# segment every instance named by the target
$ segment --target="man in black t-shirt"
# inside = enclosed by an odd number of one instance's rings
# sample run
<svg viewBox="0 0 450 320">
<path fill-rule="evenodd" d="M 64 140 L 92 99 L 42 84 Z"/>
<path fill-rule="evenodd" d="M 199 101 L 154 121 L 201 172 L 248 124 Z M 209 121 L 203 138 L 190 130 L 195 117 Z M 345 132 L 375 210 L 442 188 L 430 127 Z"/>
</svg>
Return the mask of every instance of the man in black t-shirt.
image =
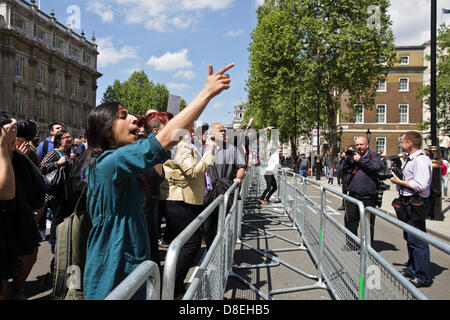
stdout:
<svg viewBox="0 0 450 320">
<path fill-rule="evenodd" d="M 232 140 L 227 138 L 225 127 L 219 123 L 215 123 L 211 125 L 212 131 L 212 135 L 216 143 L 216 147 L 214 152 L 215 156 L 215 164 L 209 168 L 208 173 L 211 180 L 213 189 L 206 194 L 204 208 L 214 201 L 220 194 L 224 194 L 231 185 L 236 181 L 240 184 L 245 174 L 246 167 L 245 162 L 244 146 L 238 142 L 236 147 Z M 207 247 L 211 245 L 217 232 L 218 212 L 218 207 L 208 218 L 204 224 L 204 229 Z M 227 213 L 232 204 L 233 192 L 228 202 L 228 208 L 225 208 Z"/>
</svg>

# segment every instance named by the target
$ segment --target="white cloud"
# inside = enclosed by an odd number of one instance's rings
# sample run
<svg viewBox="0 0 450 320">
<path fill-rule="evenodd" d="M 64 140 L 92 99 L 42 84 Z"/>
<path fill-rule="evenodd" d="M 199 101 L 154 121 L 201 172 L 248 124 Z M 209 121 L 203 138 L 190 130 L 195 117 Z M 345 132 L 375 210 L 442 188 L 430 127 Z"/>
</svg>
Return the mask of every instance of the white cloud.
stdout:
<svg viewBox="0 0 450 320">
<path fill-rule="evenodd" d="M 86 10 L 90 12 L 92 12 L 100 16 L 102 20 L 102 22 L 113 22 L 114 18 L 114 11 L 113 11 L 111 6 L 101 2 L 97 1 L 92 1 L 94 2 L 88 2 L 88 4 Z"/>
<path fill-rule="evenodd" d="M 256 6 L 263 5 L 264 4 L 264 0 L 255 0 L 255 2 Z"/>
<path fill-rule="evenodd" d="M 174 78 L 183 78 L 188 80 L 192 80 L 195 76 L 195 73 L 191 70 L 179 70 L 174 74 Z"/>
<path fill-rule="evenodd" d="M 172 53 L 168 52 L 159 57 L 151 56 L 149 60 L 148 60 L 146 64 L 152 66 L 155 70 L 170 71 L 181 69 L 188 69 L 193 67 L 192 62 L 187 58 L 188 50 L 183 48 L 181 51 Z"/>
<path fill-rule="evenodd" d="M 172 31 L 175 29 L 186 29 L 200 19 L 200 12 L 204 10 L 222 10 L 227 8 L 235 0 L 144 0 L 114 0 L 115 3 L 114 8 L 116 12 L 123 15 L 126 23 L 133 23 L 142 24 L 145 28 L 165 32 Z"/>
<path fill-rule="evenodd" d="M 225 106 L 224 102 L 215 102 L 212 104 L 212 108 L 217 109 L 219 109 Z"/>
<path fill-rule="evenodd" d="M 240 30 L 229 30 L 225 35 L 225 37 L 236 37 L 242 35 L 244 33 L 243 29 L 238 29 Z"/>
<path fill-rule="evenodd" d="M 115 49 L 113 42 L 113 36 L 109 36 L 111 37 L 101 38 L 97 39 L 98 51 L 99 51 L 98 62 L 98 67 L 105 67 L 112 64 L 115 64 L 123 60 L 130 59 L 134 59 L 138 58 L 137 50 L 133 47 L 126 45 L 119 49 Z"/>
<path fill-rule="evenodd" d="M 392 27 L 395 38 L 395 45 L 420 45 L 429 40 L 431 40 L 430 26 L 431 20 L 431 8 L 429 0 L 406 1 L 402 0 L 390 0 L 391 5 L 388 10 L 389 13 L 393 22 Z M 442 8 L 450 7 L 450 0 L 438 0 L 437 15 L 438 25 L 444 21 L 449 21 L 440 13 Z"/>
<path fill-rule="evenodd" d="M 172 89 L 176 91 L 181 91 L 188 88 L 192 88 L 188 85 L 183 83 L 168 83 L 167 86 L 170 89 Z"/>
</svg>

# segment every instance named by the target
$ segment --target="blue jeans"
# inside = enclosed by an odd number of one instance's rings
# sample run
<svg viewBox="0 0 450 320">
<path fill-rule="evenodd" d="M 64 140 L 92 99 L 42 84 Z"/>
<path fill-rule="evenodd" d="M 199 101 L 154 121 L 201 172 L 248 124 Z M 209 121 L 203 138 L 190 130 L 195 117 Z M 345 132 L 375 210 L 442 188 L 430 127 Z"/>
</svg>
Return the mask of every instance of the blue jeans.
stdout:
<svg viewBox="0 0 450 320">
<path fill-rule="evenodd" d="M 431 283 L 432 279 L 430 273 L 430 254 L 429 247 L 428 243 L 421 240 L 408 233 L 404 232 L 404 235 L 407 242 L 408 257 L 409 257 L 406 268 L 409 273 L 420 281 L 426 283 Z M 412 208 L 411 204 L 406 205 L 408 217 L 407 224 L 420 230 L 426 233 L 426 224 L 425 220 L 414 221 L 412 218 Z M 426 199 L 426 204 L 429 211 L 429 201 L 430 200 Z"/>
<path fill-rule="evenodd" d="M 447 174 L 442 176 L 443 186 L 443 194 L 445 198 L 447 198 L 448 184 L 448 178 Z"/>
<path fill-rule="evenodd" d="M 308 173 L 308 169 L 299 169 L 299 175 L 304 177 L 307 178 Z"/>
</svg>

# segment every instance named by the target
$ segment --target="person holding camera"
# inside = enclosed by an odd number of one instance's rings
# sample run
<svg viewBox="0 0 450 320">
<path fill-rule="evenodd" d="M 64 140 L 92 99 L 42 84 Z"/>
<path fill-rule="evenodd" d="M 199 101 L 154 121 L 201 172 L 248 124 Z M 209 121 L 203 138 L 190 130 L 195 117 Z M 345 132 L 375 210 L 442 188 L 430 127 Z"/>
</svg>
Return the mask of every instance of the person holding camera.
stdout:
<svg viewBox="0 0 450 320">
<path fill-rule="evenodd" d="M 393 172 L 391 182 L 397 185 L 397 192 L 399 196 L 400 204 L 400 208 L 394 207 L 400 219 L 412 226 L 426 233 L 426 225 L 425 221 L 430 209 L 429 197 L 432 178 L 432 161 L 421 148 L 422 144 L 422 137 L 418 132 L 410 131 L 401 136 L 401 143 L 403 151 L 409 155 L 404 166 L 402 171 L 403 177 L 399 177 Z M 406 264 L 406 268 L 403 272 L 403 276 L 411 278 L 411 282 L 417 287 L 429 287 L 432 283 L 432 279 L 430 273 L 430 253 L 428 243 L 421 240 L 408 233 L 404 232 L 404 237 L 407 243 L 408 255 L 409 258 Z"/>
<path fill-rule="evenodd" d="M 14 189 L 13 196 L 8 198 L 2 197 L 0 204 L 0 277 L 2 281 L 1 297 L 16 300 L 26 300 L 23 290 L 27 278 L 36 262 L 38 249 L 41 238 L 33 216 L 33 211 L 42 207 L 45 199 L 45 181 L 40 171 L 27 155 L 21 151 L 26 151 L 25 146 L 21 149 L 16 147 L 17 138 L 33 138 L 37 129 L 33 122 L 25 121 L 17 122 L 1 111 L 0 116 L 0 124 L 2 124 L 2 136 L 5 129 L 9 126 L 12 131 L 8 136 L 8 130 L 6 130 L 4 139 L 8 139 L 9 148 L 8 152 L 14 173 L 14 183 L 9 182 L 8 188 Z M 5 280 L 13 278 L 7 296 L 5 296 Z M 0 143 L 3 145 L 5 140 L 1 139 Z"/>
<path fill-rule="evenodd" d="M 369 148 L 368 141 L 366 137 L 361 136 L 356 138 L 355 143 L 355 149 L 351 151 L 346 151 L 346 157 L 343 163 L 342 169 L 345 176 L 348 194 L 352 197 L 363 202 L 364 206 L 376 207 L 378 196 L 378 178 L 377 173 L 381 167 L 381 159 L 377 152 L 372 152 Z M 346 228 L 350 230 L 353 234 L 357 235 L 358 226 L 360 221 L 360 216 L 359 209 L 357 205 L 346 200 L 345 203 L 345 216 L 344 220 Z M 371 243 L 373 242 L 374 234 L 375 215 L 370 215 L 370 222 Z M 349 242 L 347 239 L 347 248 L 350 249 Z"/>
<path fill-rule="evenodd" d="M 15 261 L 14 256 L 11 259 L 11 253 L 7 246 L 7 240 L 5 236 L 6 230 L 5 219 L 6 200 L 11 200 L 15 198 L 15 177 L 12 162 L 12 153 L 14 149 L 14 142 L 16 137 L 17 125 L 17 121 L 14 118 L 10 123 L 0 127 L 0 300 L 4 300 L 7 298 L 8 288 L 8 279 L 14 276 L 15 267 L 13 262 Z"/>
</svg>

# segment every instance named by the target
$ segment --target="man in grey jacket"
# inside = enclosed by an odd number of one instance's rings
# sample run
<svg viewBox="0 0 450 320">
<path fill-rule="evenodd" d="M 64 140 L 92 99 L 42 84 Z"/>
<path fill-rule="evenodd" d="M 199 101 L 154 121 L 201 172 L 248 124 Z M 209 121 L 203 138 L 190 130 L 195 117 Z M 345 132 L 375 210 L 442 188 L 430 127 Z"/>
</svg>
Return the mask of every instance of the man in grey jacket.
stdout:
<svg viewBox="0 0 450 320">
<path fill-rule="evenodd" d="M 310 166 L 309 159 L 305 157 L 305 155 L 303 152 L 298 159 L 297 162 L 297 167 L 299 171 L 298 174 L 306 178 L 307 178 L 308 174 L 308 169 Z"/>
</svg>

